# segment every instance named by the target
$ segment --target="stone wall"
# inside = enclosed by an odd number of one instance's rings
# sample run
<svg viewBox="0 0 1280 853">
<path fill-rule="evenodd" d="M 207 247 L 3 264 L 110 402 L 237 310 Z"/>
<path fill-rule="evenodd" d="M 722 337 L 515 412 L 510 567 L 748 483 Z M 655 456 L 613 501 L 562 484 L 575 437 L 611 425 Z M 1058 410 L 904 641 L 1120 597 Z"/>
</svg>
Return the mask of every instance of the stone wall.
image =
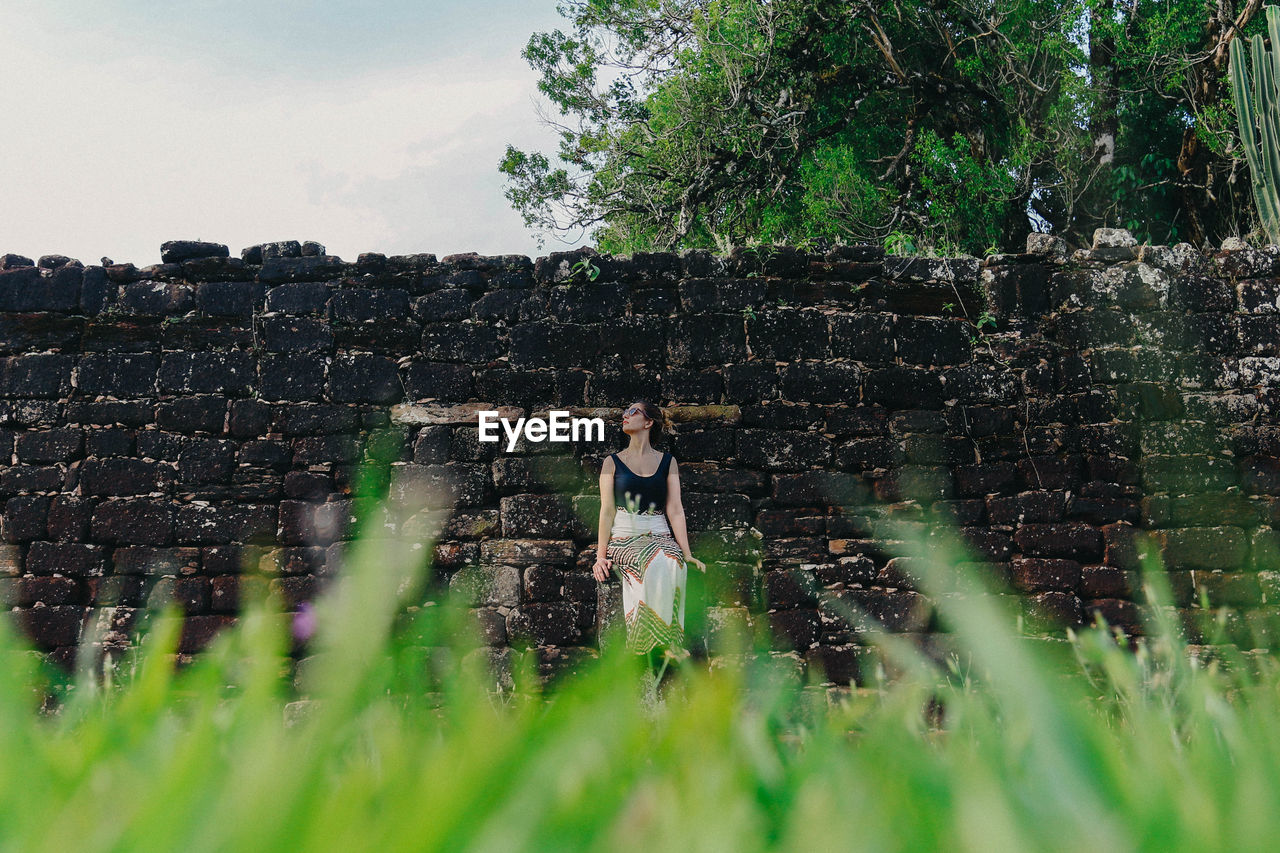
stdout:
<svg viewBox="0 0 1280 853">
<path fill-rule="evenodd" d="M 896 555 L 884 522 L 946 517 L 960 526 L 979 570 L 1009 582 L 1032 623 L 1049 632 L 1102 615 L 1138 634 L 1137 539 L 1149 536 L 1165 557 L 1182 617 L 1195 635 L 1199 592 L 1229 606 L 1228 639 L 1250 648 L 1274 643 L 1280 556 L 1280 249 L 1238 248 L 1205 256 L 1189 246 L 1136 246 L 1126 232 L 1099 231 L 1093 248 L 1071 252 L 1059 239 L 1031 234 L 1025 255 L 940 259 L 889 257 L 874 247 L 846 247 L 821 255 L 789 249 L 612 257 L 577 251 L 544 258 L 365 254 L 348 263 L 312 243 L 261 244 L 231 258 L 225 245 L 168 242 L 158 266 L 86 266 L 61 256 L 0 258 L 0 491 L 0 595 L 37 646 L 67 665 L 91 626 L 106 623 L 106 644 L 128 644 L 149 604 L 175 599 L 187 614 L 180 652 L 193 655 L 234 618 L 242 590 L 263 583 L 295 609 L 338 573 L 354 516 L 353 483 L 369 434 L 391 438 L 395 482 L 422 481 L 445 489 L 454 509 L 434 549 L 439 581 L 472 597 L 477 623 L 495 650 L 533 648 L 548 672 L 593 653 L 600 630 L 618 618 L 619 587 L 592 579 L 600 459 L 625 445 L 620 409 L 641 396 L 669 405 L 694 553 L 717 555 L 703 584 L 712 607 L 688 616 L 698 638 L 734 619 L 770 627 L 798 666 L 839 682 L 855 677 L 864 644 L 839 607 L 849 601 L 894 632 L 928 633 L 939 627 L 927 597 L 916 591 L 909 559 Z M 479 443 L 474 422 L 479 408 L 519 417 L 560 409 L 606 419 L 604 444 Z"/>
</svg>

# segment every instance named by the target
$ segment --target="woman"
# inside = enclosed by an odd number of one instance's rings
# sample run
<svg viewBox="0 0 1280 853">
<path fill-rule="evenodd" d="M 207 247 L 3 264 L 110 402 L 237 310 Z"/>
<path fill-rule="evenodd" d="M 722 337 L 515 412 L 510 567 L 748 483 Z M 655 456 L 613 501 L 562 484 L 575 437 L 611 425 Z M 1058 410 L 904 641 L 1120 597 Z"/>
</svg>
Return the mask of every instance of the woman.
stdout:
<svg viewBox="0 0 1280 853">
<path fill-rule="evenodd" d="M 621 426 L 630 439 L 627 449 L 604 458 L 600 478 L 601 502 L 598 553 L 592 572 L 598 581 L 605 581 L 616 562 L 622 581 L 623 605 L 627 649 L 646 656 L 650 670 L 659 680 L 669 660 L 689 656 L 684 647 L 684 612 L 688 562 L 705 572 L 705 564 L 691 555 L 681 499 L 678 467 L 671 454 L 654 449 L 651 442 L 660 440 L 666 424 L 664 412 L 643 399 L 625 410 Z"/>
</svg>

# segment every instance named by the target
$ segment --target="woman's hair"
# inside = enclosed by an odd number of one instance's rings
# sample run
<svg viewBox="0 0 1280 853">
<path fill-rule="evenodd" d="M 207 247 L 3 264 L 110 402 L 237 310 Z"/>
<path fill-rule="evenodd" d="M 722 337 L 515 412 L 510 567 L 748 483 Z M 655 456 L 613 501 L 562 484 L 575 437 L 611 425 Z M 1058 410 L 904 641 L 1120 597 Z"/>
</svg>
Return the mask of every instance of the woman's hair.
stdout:
<svg viewBox="0 0 1280 853">
<path fill-rule="evenodd" d="M 673 426 L 662 409 L 644 398 L 636 401 L 641 408 L 646 418 L 654 422 L 650 430 L 650 443 L 656 446 L 663 443 L 665 436 L 675 433 Z"/>
</svg>

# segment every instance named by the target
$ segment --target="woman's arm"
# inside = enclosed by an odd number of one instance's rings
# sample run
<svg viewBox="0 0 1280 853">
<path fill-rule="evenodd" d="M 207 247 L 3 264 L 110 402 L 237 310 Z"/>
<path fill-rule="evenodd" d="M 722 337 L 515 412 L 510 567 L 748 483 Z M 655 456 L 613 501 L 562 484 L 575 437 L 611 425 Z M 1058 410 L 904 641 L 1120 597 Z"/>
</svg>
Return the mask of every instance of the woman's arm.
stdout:
<svg viewBox="0 0 1280 853">
<path fill-rule="evenodd" d="M 700 561 L 693 558 L 688 540 L 686 520 L 682 504 L 677 462 L 673 457 L 667 480 L 667 501 L 665 511 L 674 538 L 681 549 L 686 560 L 694 562 L 701 570 L 705 572 L 705 565 Z"/>
<path fill-rule="evenodd" d="M 597 559 L 593 572 L 597 580 L 602 581 L 606 579 L 611 563 L 606 554 L 616 512 L 613 491 L 614 471 L 615 467 L 611 456 L 604 459 L 599 480 L 600 492 L 601 496 L 598 529 Z"/>
</svg>

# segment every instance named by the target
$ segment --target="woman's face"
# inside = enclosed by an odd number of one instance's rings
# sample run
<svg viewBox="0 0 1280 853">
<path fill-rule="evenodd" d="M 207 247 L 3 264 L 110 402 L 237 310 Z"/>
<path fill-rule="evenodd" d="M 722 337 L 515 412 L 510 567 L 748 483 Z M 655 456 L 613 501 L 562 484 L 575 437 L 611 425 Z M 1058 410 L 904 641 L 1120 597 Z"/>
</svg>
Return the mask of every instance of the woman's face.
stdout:
<svg viewBox="0 0 1280 853">
<path fill-rule="evenodd" d="M 649 421 L 640 405 L 636 402 L 623 411 L 622 425 L 624 433 L 640 432 L 648 427 Z"/>
</svg>

